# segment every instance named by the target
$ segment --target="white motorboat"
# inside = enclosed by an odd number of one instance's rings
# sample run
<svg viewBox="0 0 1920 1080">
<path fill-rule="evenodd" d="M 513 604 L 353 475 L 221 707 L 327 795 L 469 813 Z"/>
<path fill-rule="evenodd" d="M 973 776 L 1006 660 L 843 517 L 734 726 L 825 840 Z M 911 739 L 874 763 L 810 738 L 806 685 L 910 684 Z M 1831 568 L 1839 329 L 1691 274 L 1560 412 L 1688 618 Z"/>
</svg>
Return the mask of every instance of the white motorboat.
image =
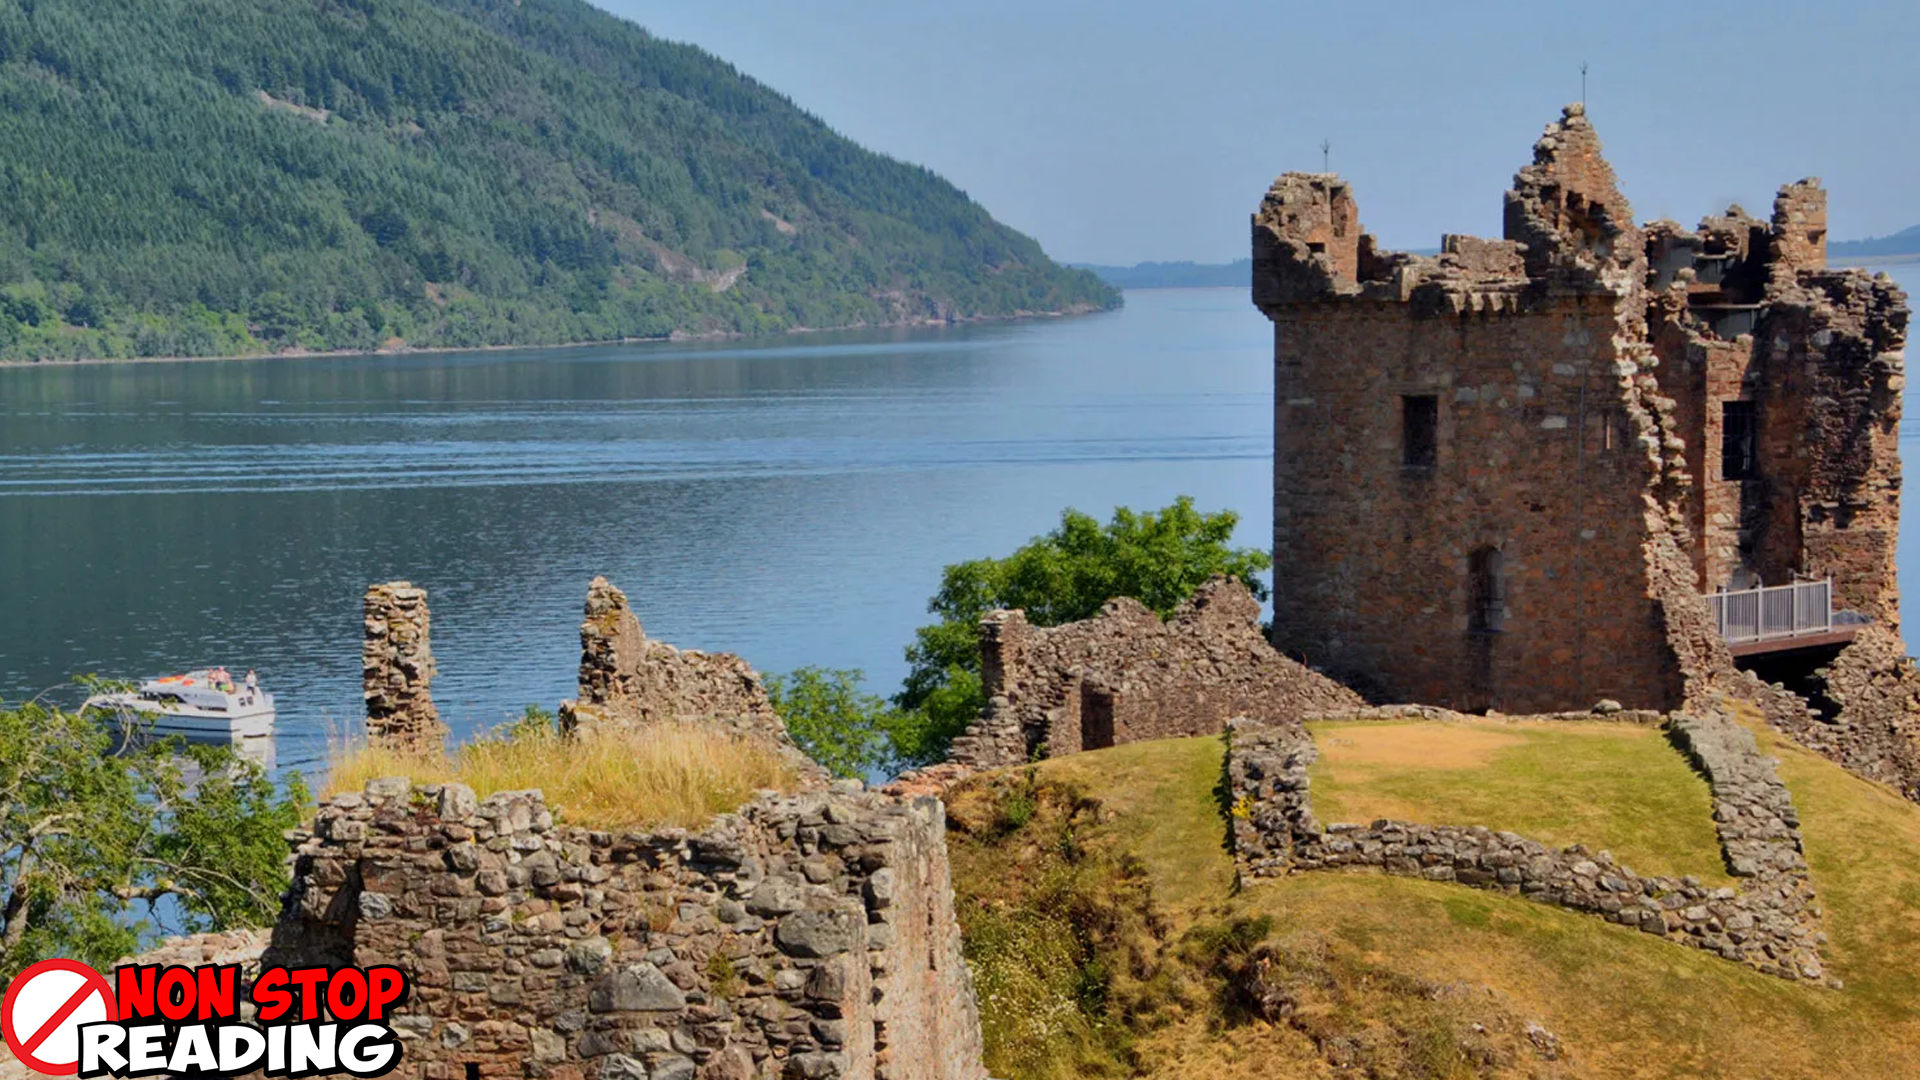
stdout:
<svg viewBox="0 0 1920 1080">
<path fill-rule="evenodd" d="M 82 709 L 97 709 L 117 715 L 137 734 L 157 738 L 179 735 L 195 741 L 232 741 L 271 736 L 274 729 L 274 696 L 235 680 L 223 669 L 205 669 L 144 681 L 133 691 L 98 694 L 88 698 Z"/>
</svg>

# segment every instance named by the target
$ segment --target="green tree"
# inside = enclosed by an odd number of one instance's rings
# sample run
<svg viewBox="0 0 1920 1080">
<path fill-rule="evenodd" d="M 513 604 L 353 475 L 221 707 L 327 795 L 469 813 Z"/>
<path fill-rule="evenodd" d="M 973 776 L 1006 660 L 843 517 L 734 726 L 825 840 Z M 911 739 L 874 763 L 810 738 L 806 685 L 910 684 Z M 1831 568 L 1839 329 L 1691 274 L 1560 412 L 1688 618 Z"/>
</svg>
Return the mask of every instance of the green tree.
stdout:
<svg viewBox="0 0 1920 1080">
<path fill-rule="evenodd" d="M 945 567 L 940 588 L 927 607 L 940 621 L 919 629 L 906 654 L 911 669 L 893 703 L 915 719 L 894 738 L 905 763 L 935 761 L 984 707 L 977 625 L 982 615 L 994 609 L 1021 608 L 1034 625 L 1053 626 L 1090 617 L 1110 598 L 1135 597 L 1165 618 L 1212 575 L 1238 576 L 1262 600 L 1268 592 L 1256 575 L 1272 566 L 1265 551 L 1230 546 L 1238 515 L 1230 511 L 1202 513 L 1187 496 L 1158 511 L 1139 512 L 1119 507 L 1106 525 L 1072 508 L 1064 512 L 1058 527 L 1003 558 L 974 560 Z"/>
<path fill-rule="evenodd" d="M 865 673 L 856 669 L 829 669 L 811 666 L 768 679 L 768 692 L 774 706 L 799 746 L 837 777 L 862 777 L 870 773 L 891 774 L 905 759 L 900 742 L 907 729 L 917 727 L 910 717 L 880 697 L 860 691 Z"/>
<path fill-rule="evenodd" d="M 30 703 L 0 712 L 0 981 L 45 956 L 68 956 L 102 967 L 132 952 L 162 910 L 174 917 L 170 930 L 197 932 L 270 922 L 288 881 L 284 831 L 299 825 L 307 805 L 307 792 L 297 776 L 280 792 L 260 768 L 224 747 L 161 742 L 119 756 L 112 753 L 115 737 L 93 717 Z"/>
</svg>

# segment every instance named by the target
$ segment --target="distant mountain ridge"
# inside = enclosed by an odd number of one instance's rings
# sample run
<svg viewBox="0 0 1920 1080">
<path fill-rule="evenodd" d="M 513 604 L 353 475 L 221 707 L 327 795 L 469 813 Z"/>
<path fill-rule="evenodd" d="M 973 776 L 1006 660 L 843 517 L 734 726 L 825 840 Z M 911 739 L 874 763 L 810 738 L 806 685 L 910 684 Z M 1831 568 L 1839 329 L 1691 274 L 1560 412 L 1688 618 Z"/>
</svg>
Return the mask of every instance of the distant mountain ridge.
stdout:
<svg viewBox="0 0 1920 1080">
<path fill-rule="evenodd" d="M 1862 259 L 1887 256 L 1920 255 L 1920 225 L 1916 225 L 1885 237 L 1829 242 L 1828 253 L 1831 258 Z"/>
<path fill-rule="evenodd" d="M 972 319 L 1109 308 L 1119 297 L 1092 274 L 1064 268 L 934 172 L 861 148 L 782 96 L 695 47 L 668 42 L 580 0 L 0 0 L 0 359 L 530 344 Z"/>
<path fill-rule="evenodd" d="M 1251 259 L 1243 259 L 1225 264 L 1202 264 L 1189 261 L 1161 262 L 1145 262 L 1126 267 L 1075 263 L 1069 265 L 1075 268 L 1092 271 L 1111 287 L 1122 289 L 1141 289 L 1246 286 L 1251 280 Z"/>
</svg>

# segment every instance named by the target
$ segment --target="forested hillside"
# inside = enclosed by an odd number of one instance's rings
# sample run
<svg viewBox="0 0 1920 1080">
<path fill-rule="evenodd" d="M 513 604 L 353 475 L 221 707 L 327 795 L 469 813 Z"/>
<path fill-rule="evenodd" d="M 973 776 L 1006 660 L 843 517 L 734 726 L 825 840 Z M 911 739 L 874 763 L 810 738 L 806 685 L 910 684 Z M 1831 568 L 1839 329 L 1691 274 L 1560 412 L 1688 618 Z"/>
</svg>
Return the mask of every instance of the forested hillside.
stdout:
<svg viewBox="0 0 1920 1080">
<path fill-rule="evenodd" d="M 217 354 L 274 350 L 520 344 L 1016 315 L 1111 306 L 1117 296 L 1090 273 L 1064 269 L 933 172 L 861 149 L 779 95 L 697 48 L 666 42 L 578 0 L 0 0 L 0 358 Z"/>
</svg>

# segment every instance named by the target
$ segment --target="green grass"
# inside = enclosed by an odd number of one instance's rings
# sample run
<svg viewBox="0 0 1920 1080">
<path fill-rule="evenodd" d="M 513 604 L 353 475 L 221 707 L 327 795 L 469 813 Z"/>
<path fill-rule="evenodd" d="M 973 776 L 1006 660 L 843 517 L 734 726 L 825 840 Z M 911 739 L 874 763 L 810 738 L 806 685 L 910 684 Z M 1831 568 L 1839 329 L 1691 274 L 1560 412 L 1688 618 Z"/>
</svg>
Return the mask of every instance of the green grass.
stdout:
<svg viewBox="0 0 1920 1080">
<path fill-rule="evenodd" d="M 1068 783 L 1098 809 L 1078 814 L 1075 841 L 1118 867 L 1135 858 L 1149 884 L 1151 937 L 1081 928 L 1101 959 L 1127 959 L 1135 973 L 1116 982 L 1102 1024 L 1123 1024 L 1126 1074 L 1153 1077 L 1529 1077 L 1882 1078 L 1920 1076 L 1920 808 L 1762 732 L 1795 798 L 1829 942 L 1825 955 L 1842 988 L 1791 983 L 1585 915 L 1465 886 L 1361 873 L 1307 873 L 1233 891 L 1216 793 L 1222 751 L 1219 739 L 1168 740 L 1043 762 L 1037 777 Z M 1463 791 L 1438 790 L 1430 804 L 1456 821 L 1491 809 L 1486 821 L 1544 837 L 1550 828 L 1577 827 L 1633 865 L 1708 865 L 1718 858 L 1703 788 L 1655 730 L 1639 729 L 1592 734 L 1493 727 L 1491 740 L 1478 723 L 1436 726 L 1422 752 Z M 1018 840 L 1036 824 L 989 848 L 956 853 L 956 884 L 1003 922 L 1057 907 L 1061 893 L 1032 890 L 1033 874 L 1057 861 L 1058 829 Z M 1218 927 L 1267 917 L 1265 971 L 1288 988 L 1284 1015 L 1251 1019 L 1231 1007 L 1221 967 L 1196 960 L 1197 942 L 1219 939 Z M 1533 1023 L 1559 1038 L 1559 1059 L 1546 1062 L 1525 1033 Z M 1390 789 L 1393 799 L 1425 797 L 1417 784 Z M 1344 737 L 1336 725 L 1316 725 L 1323 739 Z M 1088 878 L 1096 891 L 1127 877 Z M 1335 784 L 1316 774 L 1316 797 Z M 1097 1075 L 1084 1069 L 1037 1075 Z"/>
<path fill-rule="evenodd" d="M 1216 900 L 1232 888 L 1235 872 L 1217 789 L 1223 778 L 1225 745 L 1221 738 L 1187 738 L 1131 744 L 1092 753 L 1070 755 L 1047 762 L 1041 771 L 1051 779 L 1078 782 L 1099 793 L 1103 806 L 1117 816 L 1113 827 L 1135 855 L 1143 860 L 1155 885 L 1155 899 L 1160 905 L 1184 910 Z"/>
<path fill-rule="evenodd" d="M 1582 843 L 1643 874 L 1690 875 L 1715 883 L 1729 881 L 1713 824 L 1709 787 L 1656 728 L 1624 724 L 1532 722 L 1489 719 L 1460 722 L 1328 722 L 1309 725 L 1321 754 L 1309 773 L 1314 810 L 1321 822 L 1365 822 L 1389 817 L 1432 825 L 1476 825 L 1513 832 L 1556 847 Z"/>
<path fill-rule="evenodd" d="M 1768 731 L 1756 730 L 1763 749 L 1780 760 L 1779 773 L 1792 792 L 1802 821 L 1802 837 L 1819 900 L 1832 915 L 1825 924 L 1830 940 L 1825 952 L 1831 974 L 1844 982 L 1851 1007 L 1888 1025 L 1906 1025 L 1909 1036 L 1920 1042 L 1920 852 L 1920 809 L 1884 787 L 1861 779 Z M 1920 1075 L 1920 1059 L 1916 1059 L 1913 1075 Z"/>
</svg>

